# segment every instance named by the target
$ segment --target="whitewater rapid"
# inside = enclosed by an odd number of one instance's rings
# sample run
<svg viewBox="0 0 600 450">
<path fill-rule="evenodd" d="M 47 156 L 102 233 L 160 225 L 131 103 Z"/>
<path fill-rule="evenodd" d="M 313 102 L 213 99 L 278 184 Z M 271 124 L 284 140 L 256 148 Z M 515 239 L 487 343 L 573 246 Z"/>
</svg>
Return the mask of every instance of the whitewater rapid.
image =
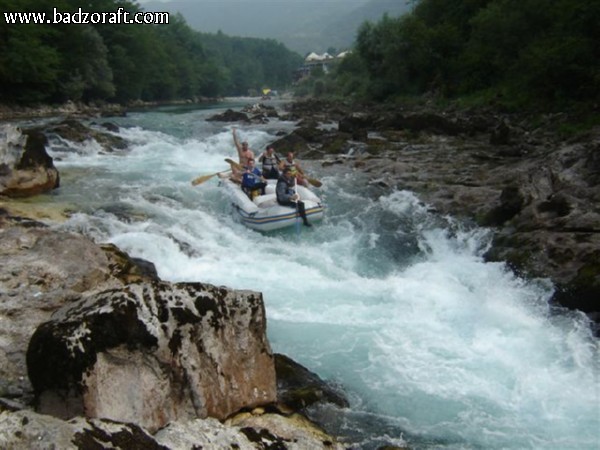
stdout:
<svg viewBox="0 0 600 450">
<path fill-rule="evenodd" d="M 51 195 L 53 201 L 69 204 L 76 213 L 61 227 L 82 232 L 98 241 L 114 243 L 133 256 L 153 261 L 161 278 L 171 281 L 198 281 L 263 292 L 267 313 L 269 339 L 275 352 L 284 353 L 345 390 L 352 404 L 348 411 L 316 411 L 327 419 L 331 431 L 345 436 L 352 448 L 375 448 L 388 442 L 413 448 L 476 449 L 511 448 L 600 449 L 600 407 L 598 345 L 583 314 L 553 309 L 547 304 L 553 288 L 549 280 L 524 280 L 511 273 L 503 263 L 486 263 L 482 256 L 489 245 L 492 231 L 466 226 L 449 217 L 438 217 L 411 192 L 395 191 L 382 195 L 369 189 L 360 173 L 330 172 L 307 162 L 311 174 L 324 182 L 320 192 L 328 207 L 324 221 L 296 237 L 294 230 L 263 234 L 247 229 L 233 219 L 231 208 L 216 178 L 199 186 L 191 186 L 190 181 L 199 175 L 228 170 L 223 158 L 234 157 L 230 124 L 207 122 L 206 117 L 223 109 L 222 105 L 212 110 L 156 110 L 110 119 L 123 127 L 117 134 L 130 142 L 129 150 L 107 153 L 91 142 L 77 145 L 53 138 L 50 151 L 61 174 L 61 188 Z M 275 122 L 259 126 L 241 126 L 238 132 L 257 151 L 276 139 L 275 132 L 293 130 L 292 122 Z"/>
</svg>

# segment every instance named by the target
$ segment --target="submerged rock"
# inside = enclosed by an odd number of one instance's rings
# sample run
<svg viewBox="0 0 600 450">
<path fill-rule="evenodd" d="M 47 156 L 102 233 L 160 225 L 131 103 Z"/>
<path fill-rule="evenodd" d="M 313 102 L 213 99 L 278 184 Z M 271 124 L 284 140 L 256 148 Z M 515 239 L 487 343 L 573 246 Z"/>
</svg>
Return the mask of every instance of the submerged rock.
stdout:
<svg viewBox="0 0 600 450">
<path fill-rule="evenodd" d="M 65 140 L 76 143 L 82 143 L 86 141 L 96 141 L 105 151 L 110 152 L 117 150 L 122 150 L 127 148 L 127 142 L 122 138 L 113 134 L 104 132 L 104 131 L 88 127 L 78 120 L 72 119 L 66 119 L 58 124 L 50 127 L 46 130 L 47 133 L 56 135 Z M 103 125 L 104 128 L 112 132 L 117 132 L 119 128 L 109 125 Z"/>
<path fill-rule="evenodd" d="M 332 403 L 340 407 L 345 408 L 349 406 L 349 402 L 345 397 L 340 388 L 324 381 L 317 375 L 286 356 L 281 354 L 275 354 L 275 367 L 277 375 L 278 397 L 279 402 L 286 404 L 294 410 L 302 410 L 316 403 Z"/>
</svg>

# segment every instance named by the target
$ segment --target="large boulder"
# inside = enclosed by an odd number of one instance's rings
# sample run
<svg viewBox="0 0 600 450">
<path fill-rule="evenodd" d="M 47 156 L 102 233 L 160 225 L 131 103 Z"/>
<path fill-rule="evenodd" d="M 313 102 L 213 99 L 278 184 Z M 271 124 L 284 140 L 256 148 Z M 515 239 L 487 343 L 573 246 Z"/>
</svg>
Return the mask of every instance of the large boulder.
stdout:
<svg viewBox="0 0 600 450">
<path fill-rule="evenodd" d="M 157 278 L 149 263 L 130 258 L 115 247 L 108 245 L 103 248 L 81 235 L 54 230 L 38 222 L 8 215 L 0 215 L 0 318 L 0 396 L 21 397 L 30 395 L 31 389 L 27 375 L 25 355 L 30 337 L 40 324 L 49 320 L 54 311 L 79 298 L 85 293 L 123 287 L 126 282 Z"/>
<path fill-rule="evenodd" d="M 6 125 L 0 129 L 0 195 L 12 197 L 27 197 L 49 191 L 59 186 L 59 174 L 45 148 L 47 141 L 46 137 L 41 131 L 33 130 L 22 132 L 18 127 L 11 125 Z"/>
<path fill-rule="evenodd" d="M 212 417 L 223 419 L 243 407 L 260 405 L 276 401 L 276 384 L 273 357 L 266 335 L 266 318 L 261 294 L 248 291 L 235 291 L 200 283 L 172 283 L 154 281 L 134 283 L 122 289 L 115 289 L 88 296 L 56 312 L 52 319 L 38 328 L 31 339 L 27 354 L 28 373 L 35 391 L 39 411 L 66 418 L 82 415 L 135 423 L 154 432 L 173 420 Z"/>
</svg>

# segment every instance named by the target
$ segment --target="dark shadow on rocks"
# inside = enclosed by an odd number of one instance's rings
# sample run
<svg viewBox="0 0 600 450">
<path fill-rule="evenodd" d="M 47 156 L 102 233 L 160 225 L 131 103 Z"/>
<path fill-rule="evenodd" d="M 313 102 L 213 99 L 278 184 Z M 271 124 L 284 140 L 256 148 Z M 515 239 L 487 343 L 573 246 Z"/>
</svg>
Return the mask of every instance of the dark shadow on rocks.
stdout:
<svg viewBox="0 0 600 450">
<path fill-rule="evenodd" d="M 294 410 L 300 411 L 316 403 L 332 403 L 343 408 L 348 407 L 349 403 L 339 387 L 330 384 L 324 381 L 317 375 L 283 354 L 274 354 L 277 383 L 278 397 L 278 401 L 288 406 Z"/>
</svg>

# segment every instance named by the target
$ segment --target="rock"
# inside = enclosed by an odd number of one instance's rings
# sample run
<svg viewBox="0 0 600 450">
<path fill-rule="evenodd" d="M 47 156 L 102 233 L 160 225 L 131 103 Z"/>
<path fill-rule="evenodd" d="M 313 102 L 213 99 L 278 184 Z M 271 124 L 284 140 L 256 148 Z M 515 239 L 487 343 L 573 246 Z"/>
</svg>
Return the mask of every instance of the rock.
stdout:
<svg viewBox="0 0 600 450">
<path fill-rule="evenodd" d="M 332 403 L 343 408 L 348 407 L 349 403 L 339 387 L 326 383 L 315 374 L 286 356 L 281 354 L 275 354 L 275 368 L 277 376 L 278 401 L 283 403 L 298 411 L 303 410 L 317 402 Z"/>
<path fill-rule="evenodd" d="M 109 260 L 109 266 L 111 274 L 125 283 L 141 281 L 145 279 L 149 280 L 158 281 L 159 279 L 154 263 L 138 258 L 133 258 L 113 244 L 102 244 L 100 246 L 106 254 Z"/>
<path fill-rule="evenodd" d="M 409 130 L 413 132 L 424 132 L 454 136 L 466 131 L 469 129 L 458 119 L 431 112 L 424 112 L 422 113 L 398 114 L 393 115 L 386 119 L 383 119 L 379 125 L 379 129 L 393 128 L 399 130 Z"/>
<path fill-rule="evenodd" d="M 346 448 L 335 440 L 319 427 L 301 415 L 295 413 L 288 417 L 277 414 L 240 414 L 227 421 L 227 425 L 236 427 L 258 448 L 270 449 L 271 448 L 296 450 L 315 449 L 330 449 L 341 450 Z"/>
<path fill-rule="evenodd" d="M 43 133 L 33 130 L 23 132 L 18 128 L 12 125 L 4 125 L 0 131 L 0 195 L 5 195 L 11 197 L 27 197 L 49 191 L 59 186 L 59 172 L 54 166 L 52 158 L 47 154 L 45 147 L 47 140 Z"/>
<path fill-rule="evenodd" d="M 362 131 L 366 133 L 366 129 L 375 129 L 375 120 L 373 116 L 369 114 L 361 112 L 354 112 L 349 115 L 342 118 L 338 123 L 338 130 L 341 132 L 352 134 Z"/>
<path fill-rule="evenodd" d="M 0 318 L 0 369 L 0 396 L 28 397 L 32 390 L 27 374 L 25 355 L 30 337 L 40 324 L 49 320 L 53 312 L 86 293 L 121 287 L 129 280 L 155 279 L 151 270 L 113 246 L 100 247 L 81 235 L 53 230 L 41 223 L 8 216 L 0 216 Z"/>
<path fill-rule="evenodd" d="M 494 146 L 507 145 L 511 142 L 510 138 L 511 132 L 509 125 L 505 121 L 501 121 L 498 125 L 492 132 L 490 136 L 490 144 Z"/>
<path fill-rule="evenodd" d="M 88 239 L 74 234 L 52 231 L 41 224 L 32 223 L 28 226 L 14 226 L 5 217 L 0 223 L 0 315 L 3 319 L 0 323 L 0 340 L 3 344 L 0 348 L 0 393 L 16 393 L 20 396 L 31 391 L 25 364 L 25 354 L 29 338 L 39 324 L 48 320 L 53 312 L 88 290 L 96 288 L 105 289 L 121 285 L 120 281 L 113 277 L 108 266 L 109 261 L 105 253 Z"/>
<path fill-rule="evenodd" d="M 307 141 L 297 133 L 293 132 L 279 139 L 272 143 L 275 150 L 279 155 L 283 156 L 289 152 L 294 152 L 298 157 L 304 153 L 308 153 L 311 149 Z"/>
<path fill-rule="evenodd" d="M 206 119 L 208 121 L 234 122 L 244 122 L 249 123 L 250 121 L 247 114 L 240 112 L 233 111 L 232 109 L 228 109 L 223 113 L 214 115 Z"/>
<path fill-rule="evenodd" d="M 289 450 L 342 450 L 343 446 L 316 426 L 299 415 L 293 415 L 289 417 L 273 414 L 258 416 L 243 415 L 227 422 L 237 422 L 238 425 L 226 425 L 213 418 L 178 421 L 172 422 L 157 432 L 154 436 L 144 429 L 134 424 L 118 422 L 107 419 L 87 419 L 80 417 L 67 421 L 26 410 L 14 412 L 0 409 L 0 448 L 9 450 L 28 449 L 59 449 L 64 450 L 99 449 L 112 448 L 126 450 L 169 450 L 214 449 L 263 450 L 272 449 Z"/>
<path fill-rule="evenodd" d="M 105 151 L 110 152 L 117 150 L 123 150 L 127 148 L 127 142 L 122 138 L 118 136 L 88 127 L 79 121 L 74 119 L 66 119 L 58 124 L 50 127 L 45 132 L 56 135 L 65 140 L 76 143 L 82 143 L 89 140 L 95 140 Z"/>
<path fill-rule="evenodd" d="M 484 219 L 483 224 L 489 226 L 500 226 L 514 217 L 521 212 L 525 201 L 521 192 L 520 191 L 518 186 L 508 186 L 503 189 L 500 196 L 500 205 L 491 210 L 487 217 Z"/>
<path fill-rule="evenodd" d="M 268 121 L 269 118 L 278 118 L 279 116 L 275 108 L 275 107 L 261 103 L 257 103 L 252 105 L 246 105 L 242 110 L 243 113 L 252 114 L 250 115 L 262 117 Z"/>
<path fill-rule="evenodd" d="M 104 417 L 119 421 L 135 423 L 154 432 L 173 420 L 212 417 L 223 419 L 243 407 L 268 403 L 276 400 L 275 372 L 272 353 L 265 334 L 266 322 L 261 294 L 247 291 L 233 291 L 199 283 L 142 282 L 87 296 L 55 313 L 52 320 L 40 326 L 32 336 L 27 353 L 28 374 L 34 388 L 40 412 L 49 413 L 64 418 L 84 414 L 88 417 Z"/>
<path fill-rule="evenodd" d="M 101 126 L 109 131 L 116 133 L 118 133 L 120 130 L 119 126 L 111 122 L 103 122 L 101 125 Z"/>
<path fill-rule="evenodd" d="M 256 450 L 256 448 L 239 428 L 224 425 L 219 421 L 213 418 L 202 419 L 172 422 L 156 433 L 155 438 L 157 442 L 171 449 L 225 449 Z"/>
<path fill-rule="evenodd" d="M 76 418 L 68 422 L 46 415 L 25 411 L 9 412 L 5 411 L 0 413 L 0 448 L 7 449 L 53 449 L 70 450 L 106 448 L 150 450 L 167 450 L 171 448 L 160 444 L 146 431 L 135 425 L 118 423 L 109 420 Z"/>
</svg>

